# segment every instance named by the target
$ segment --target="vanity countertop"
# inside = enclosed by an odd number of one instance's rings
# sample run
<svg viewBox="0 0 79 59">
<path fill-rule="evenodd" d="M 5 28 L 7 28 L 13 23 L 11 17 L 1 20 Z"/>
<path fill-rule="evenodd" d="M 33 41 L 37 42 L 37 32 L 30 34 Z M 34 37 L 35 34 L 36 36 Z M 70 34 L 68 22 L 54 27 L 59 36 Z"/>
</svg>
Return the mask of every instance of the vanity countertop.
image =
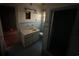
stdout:
<svg viewBox="0 0 79 59">
<path fill-rule="evenodd" d="M 23 29 L 22 31 L 21 29 L 21 33 L 24 35 L 27 35 L 32 33 L 37 32 L 40 30 L 38 29 Z"/>
</svg>

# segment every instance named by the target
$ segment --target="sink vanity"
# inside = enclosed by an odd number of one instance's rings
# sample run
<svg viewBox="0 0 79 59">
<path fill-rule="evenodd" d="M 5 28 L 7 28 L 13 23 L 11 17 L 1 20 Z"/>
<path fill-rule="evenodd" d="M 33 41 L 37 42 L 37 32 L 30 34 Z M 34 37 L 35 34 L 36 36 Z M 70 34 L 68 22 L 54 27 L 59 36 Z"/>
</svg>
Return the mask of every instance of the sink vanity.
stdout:
<svg viewBox="0 0 79 59">
<path fill-rule="evenodd" d="M 36 41 L 37 39 L 38 41 L 39 35 L 39 29 L 33 28 L 30 28 L 26 29 L 22 29 L 21 31 L 21 35 L 22 43 L 23 47 L 26 47 L 30 45 Z"/>
</svg>

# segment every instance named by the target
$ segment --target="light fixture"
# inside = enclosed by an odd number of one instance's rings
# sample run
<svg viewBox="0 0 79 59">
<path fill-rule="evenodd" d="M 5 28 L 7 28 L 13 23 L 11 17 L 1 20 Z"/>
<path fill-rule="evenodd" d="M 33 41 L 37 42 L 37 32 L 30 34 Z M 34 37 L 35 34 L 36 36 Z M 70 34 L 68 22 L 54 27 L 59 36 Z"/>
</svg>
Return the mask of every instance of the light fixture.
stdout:
<svg viewBox="0 0 79 59">
<path fill-rule="evenodd" d="M 28 8 L 23 8 L 26 10 L 24 11 L 30 10 L 34 11 L 35 14 L 37 14 L 37 10 Z"/>
</svg>

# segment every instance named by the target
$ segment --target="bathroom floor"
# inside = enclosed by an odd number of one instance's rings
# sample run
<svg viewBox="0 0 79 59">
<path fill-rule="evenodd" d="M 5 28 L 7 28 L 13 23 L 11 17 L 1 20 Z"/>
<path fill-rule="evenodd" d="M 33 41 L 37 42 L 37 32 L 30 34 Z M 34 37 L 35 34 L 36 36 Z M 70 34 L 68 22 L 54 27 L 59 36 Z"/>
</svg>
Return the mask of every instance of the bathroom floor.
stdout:
<svg viewBox="0 0 79 59">
<path fill-rule="evenodd" d="M 42 48 L 42 39 L 40 39 L 32 45 L 27 48 L 24 48 L 24 47 L 20 45 L 16 45 L 15 47 L 11 48 L 8 50 L 7 49 L 6 56 L 41 56 Z"/>
</svg>

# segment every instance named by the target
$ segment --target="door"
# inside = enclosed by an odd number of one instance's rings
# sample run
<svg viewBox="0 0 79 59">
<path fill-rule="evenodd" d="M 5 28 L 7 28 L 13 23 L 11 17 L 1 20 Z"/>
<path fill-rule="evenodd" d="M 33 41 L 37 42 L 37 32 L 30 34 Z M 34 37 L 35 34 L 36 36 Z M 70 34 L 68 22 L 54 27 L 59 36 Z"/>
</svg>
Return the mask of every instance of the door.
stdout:
<svg viewBox="0 0 79 59">
<path fill-rule="evenodd" d="M 75 18 L 77 9 L 66 9 L 62 10 L 59 10 L 54 12 L 54 18 L 52 26 L 50 39 L 49 50 L 53 55 L 58 55 L 56 56 L 62 55 L 60 56 L 65 55 L 66 55 L 67 49 L 68 49 L 69 41 L 72 30 L 73 25 L 75 21 Z"/>
</svg>

